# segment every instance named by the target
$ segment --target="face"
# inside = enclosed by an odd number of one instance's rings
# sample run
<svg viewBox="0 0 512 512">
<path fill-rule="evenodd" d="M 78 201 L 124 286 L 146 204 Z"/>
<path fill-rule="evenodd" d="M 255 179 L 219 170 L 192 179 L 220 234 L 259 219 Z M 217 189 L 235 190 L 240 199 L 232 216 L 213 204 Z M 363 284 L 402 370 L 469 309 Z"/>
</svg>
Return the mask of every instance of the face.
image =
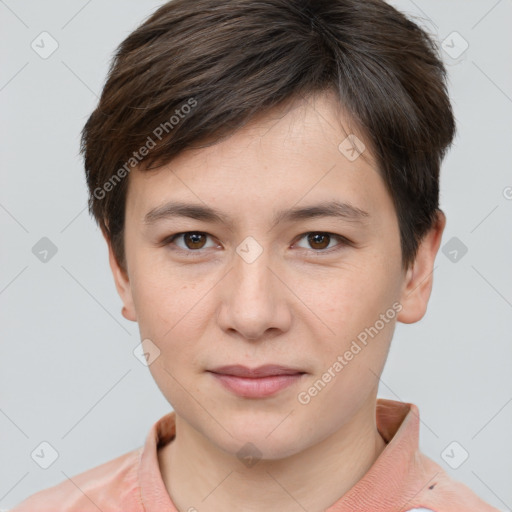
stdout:
<svg viewBox="0 0 512 512">
<path fill-rule="evenodd" d="M 149 172 L 131 171 L 126 206 L 125 239 L 127 273 L 120 271 L 111 253 L 111 263 L 127 317 L 138 322 L 142 341 L 148 339 L 161 352 L 149 367 L 155 381 L 180 418 L 211 445 L 233 455 L 249 440 L 268 458 L 279 458 L 297 453 L 325 439 L 352 421 L 358 411 L 374 397 L 397 319 L 409 323 L 422 317 L 430 291 L 427 275 L 439 242 L 437 237 L 420 254 L 416 271 L 402 272 L 398 221 L 392 202 L 368 150 L 354 160 L 354 151 L 338 148 L 349 133 L 350 120 L 342 116 L 333 96 L 325 94 L 294 102 L 252 122 L 226 140 L 209 147 L 187 151 L 162 168 Z M 268 377 L 257 381 L 211 373 L 226 365 L 241 365 L 251 369 L 265 365 L 280 365 L 295 375 Z M 321 212 L 306 208 L 324 208 L 331 203 L 331 210 Z M 175 208 L 178 203 L 196 208 Z M 288 212 L 305 209 L 302 215 Z"/>
</svg>

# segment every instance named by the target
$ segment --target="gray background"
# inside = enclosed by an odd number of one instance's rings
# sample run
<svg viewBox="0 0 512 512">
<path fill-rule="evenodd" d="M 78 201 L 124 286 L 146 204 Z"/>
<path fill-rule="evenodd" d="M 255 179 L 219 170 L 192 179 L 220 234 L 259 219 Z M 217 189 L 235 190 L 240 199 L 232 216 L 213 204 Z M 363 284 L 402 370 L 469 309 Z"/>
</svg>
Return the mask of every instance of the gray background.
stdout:
<svg viewBox="0 0 512 512">
<path fill-rule="evenodd" d="M 1 236 L 0 310 L 2 331 L 0 355 L 0 508 L 7 509 L 33 493 L 143 445 L 150 426 L 170 409 L 148 371 L 132 354 L 139 342 L 137 325 L 124 319 L 108 265 L 106 244 L 86 210 L 87 197 L 82 162 L 78 155 L 79 132 L 97 102 L 112 53 L 120 42 L 162 2 L 146 1 L 52 1 L 0 0 L 1 72 L 0 76 L 1 148 L 0 224 Z M 391 2 L 451 47 L 452 57 L 442 50 L 449 72 L 449 85 L 458 124 L 458 136 L 442 168 L 441 206 L 449 218 L 434 271 L 434 288 L 426 317 L 416 325 L 398 324 L 388 363 L 382 377 L 379 396 L 417 403 L 421 418 L 420 449 L 498 509 L 512 510 L 512 381 L 511 372 L 512 350 L 512 175 L 510 165 L 512 94 L 511 0 L 467 1 L 402 0 Z M 48 441 L 60 455 L 48 469 L 41 469 L 30 456 L 42 441 Z M 45 30 L 60 46 L 45 60 L 30 45 Z M 31 250 L 45 236 L 57 247 L 57 253 L 42 263 Z M 451 442 L 457 442 L 449 460 L 453 466 L 465 449 L 470 457 L 454 470 L 441 455 Z M 463 39 L 470 45 L 461 55 L 452 56 L 463 49 Z M 458 261 L 448 253 L 458 249 Z M 462 256 L 462 243 L 468 251 Z"/>
</svg>

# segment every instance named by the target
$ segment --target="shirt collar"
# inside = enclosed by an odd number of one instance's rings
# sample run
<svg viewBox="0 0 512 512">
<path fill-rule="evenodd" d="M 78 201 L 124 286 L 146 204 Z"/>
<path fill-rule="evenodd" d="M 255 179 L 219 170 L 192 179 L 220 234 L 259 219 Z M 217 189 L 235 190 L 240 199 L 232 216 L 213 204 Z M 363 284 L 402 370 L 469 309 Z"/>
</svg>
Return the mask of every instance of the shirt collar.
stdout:
<svg viewBox="0 0 512 512">
<path fill-rule="evenodd" d="M 419 411 L 415 404 L 383 399 L 377 399 L 376 416 L 377 429 L 387 444 L 385 448 L 365 475 L 346 493 L 339 500 L 326 510 L 326 512 L 373 512 L 378 509 L 380 512 L 405 511 L 409 509 L 409 505 L 434 475 L 426 476 L 422 457 L 419 451 Z"/>
<path fill-rule="evenodd" d="M 365 475 L 346 493 L 339 500 L 326 510 L 326 512 L 347 512 L 351 511 L 366 512 L 395 510 L 397 502 L 403 504 L 403 510 L 407 510 L 407 505 L 415 496 L 414 488 L 418 485 L 413 485 L 421 474 L 420 460 L 418 456 L 419 430 L 419 410 L 414 404 L 384 399 L 377 399 L 376 412 L 377 429 L 387 444 L 385 448 Z M 157 450 L 175 438 L 175 412 L 173 411 L 160 418 L 151 428 L 141 454 L 139 469 L 139 480 L 142 503 L 146 512 L 157 512 L 164 510 L 171 512 L 178 512 L 167 491 L 163 481 L 159 466 Z"/>
</svg>

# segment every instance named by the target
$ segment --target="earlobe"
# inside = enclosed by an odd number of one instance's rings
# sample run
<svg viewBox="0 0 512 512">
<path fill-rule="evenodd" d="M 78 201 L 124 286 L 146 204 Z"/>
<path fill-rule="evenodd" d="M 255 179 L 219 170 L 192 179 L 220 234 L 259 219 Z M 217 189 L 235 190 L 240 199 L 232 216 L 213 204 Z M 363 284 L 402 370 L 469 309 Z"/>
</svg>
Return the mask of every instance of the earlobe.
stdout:
<svg viewBox="0 0 512 512">
<path fill-rule="evenodd" d="M 402 290 L 401 301 L 403 308 L 397 316 L 397 321 L 407 324 L 418 322 L 425 315 L 433 284 L 434 263 L 441 242 L 442 236 L 446 223 L 446 217 L 442 211 L 438 210 L 437 221 L 431 229 L 424 237 L 421 242 L 413 265 L 407 271 Z"/>
<path fill-rule="evenodd" d="M 128 273 L 119 264 L 115 256 L 110 239 L 109 239 L 107 234 L 103 230 L 103 235 L 107 243 L 109 256 L 109 263 L 113 276 L 116 288 L 123 303 L 123 306 L 121 312 L 123 317 L 127 319 L 135 322 L 137 321 Z"/>
<path fill-rule="evenodd" d="M 129 320 L 136 321 L 126 307 L 127 306 L 123 306 L 121 312 L 123 317 Z"/>
</svg>

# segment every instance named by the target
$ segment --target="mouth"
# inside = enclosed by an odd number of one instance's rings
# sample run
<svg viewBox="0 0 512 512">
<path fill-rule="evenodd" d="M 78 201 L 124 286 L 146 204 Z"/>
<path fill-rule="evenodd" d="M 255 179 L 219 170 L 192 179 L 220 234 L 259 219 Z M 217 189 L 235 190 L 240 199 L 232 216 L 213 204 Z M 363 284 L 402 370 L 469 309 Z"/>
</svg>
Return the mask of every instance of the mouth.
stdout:
<svg viewBox="0 0 512 512">
<path fill-rule="evenodd" d="M 300 369 L 278 365 L 266 365 L 254 368 L 249 368 L 239 365 L 231 365 L 227 366 L 219 367 L 212 370 L 208 370 L 218 382 L 230 391 L 239 396 L 247 398 L 262 398 L 271 396 L 288 387 L 293 384 L 298 383 L 306 372 Z"/>
</svg>

